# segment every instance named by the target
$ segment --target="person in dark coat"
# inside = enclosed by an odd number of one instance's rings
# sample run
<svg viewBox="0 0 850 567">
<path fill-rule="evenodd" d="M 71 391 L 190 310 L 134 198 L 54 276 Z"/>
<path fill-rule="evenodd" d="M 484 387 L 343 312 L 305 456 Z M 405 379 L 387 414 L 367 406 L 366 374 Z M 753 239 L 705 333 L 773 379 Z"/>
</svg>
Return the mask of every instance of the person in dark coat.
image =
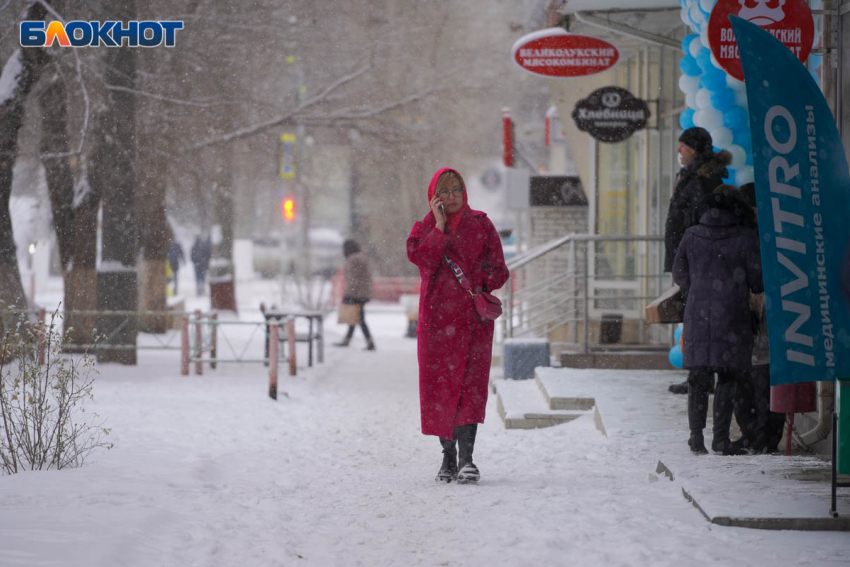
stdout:
<svg viewBox="0 0 850 567">
<path fill-rule="evenodd" d="M 204 286 L 207 272 L 209 267 L 211 256 L 211 243 L 208 237 L 202 240 L 200 236 L 197 236 L 191 250 L 190 254 L 193 264 L 195 272 L 197 292 L 199 296 L 204 295 Z"/>
<path fill-rule="evenodd" d="M 345 261 L 343 270 L 344 288 L 342 303 L 358 305 L 360 316 L 359 324 L 367 342 L 367 350 L 375 350 L 375 344 L 365 320 L 364 306 L 372 298 L 372 278 L 368 261 L 357 242 L 352 239 L 346 239 L 343 244 L 343 254 Z M 355 330 L 355 325 L 349 325 L 347 333 L 341 342 L 334 345 L 345 347 L 349 345 Z"/>
<path fill-rule="evenodd" d="M 172 274 L 172 286 L 173 294 L 177 296 L 178 290 L 178 274 L 180 265 L 185 262 L 185 258 L 183 249 L 180 243 L 176 240 L 174 240 L 169 249 L 167 254 L 167 258 L 171 268 Z"/>
<path fill-rule="evenodd" d="M 673 266 L 673 279 L 688 295 L 685 309 L 683 339 L 684 368 L 689 369 L 688 412 L 690 432 L 689 445 L 695 454 L 707 453 L 702 432 L 706 424 L 709 382 L 716 372 L 718 379 L 714 400 L 712 450 L 735 455 L 729 436 L 737 384 L 746 380 L 751 367 L 753 344 L 749 302 L 750 294 L 763 292 L 759 245 L 753 211 L 743 200 L 738 189 L 729 185 L 722 185 L 703 200 L 705 210 L 698 224 L 688 229 L 680 243 Z"/>
<path fill-rule="evenodd" d="M 752 360 L 752 368 L 749 374 L 749 389 L 745 388 L 736 395 L 735 418 L 742 430 L 742 437 L 732 442 L 734 449 L 745 449 L 760 453 L 768 453 L 776 451 L 783 433 L 785 414 L 770 411 L 770 378 L 768 330 L 763 294 L 753 295 L 750 307 L 756 314 L 758 325 L 755 333 Z M 753 209 L 756 221 L 758 217 L 756 208 L 755 187 L 753 183 L 746 183 L 739 188 L 745 202 Z"/>
<path fill-rule="evenodd" d="M 693 127 L 683 131 L 679 138 L 680 144 L 677 151 L 682 167 L 677 175 L 676 182 L 670 201 L 665 226 L 665 256 L 664 271 L 670 273 L 680 241 L 688 228 L 698 223 L 701 215 L 701 200 L 723 182 L 722 178 L 728 175 L 727 167 L 731 162 L 731 154 L 725 151 L 713 152 L 713 141 L 708 131 L 700 127 Z M 686 395 L 688 382 L 673 384 L 668 389 L 673 393 Z"/>
<path fill-rule="evenodd" d="M 503 286 L 509 277 L 498 232 L 485 213 L 471 209 L 467 203 L 467 192 L 461 175 L 455 169 L 443 168 L 434 173 L 428 188 L 430 212 L 420 221 L 415 223 L 407 240 L 408 259 L 419 268 L 421 279 L 417 343 L 418 352 L 421 419 L 422 434 L 439 436 L 443 452 L 443 460 L 436 481 L 476 482 L 481 474 L 472 459 L 478 424 L 484 421 L 488 393 L 494 328 L 494 322 L 478 315 L 473 304 L 474 294 L 483 291 L 492 292 Z M 464 289 L 447 262 L 446 257 L 458 265 L 471 285 L 470 291 Z"/>
</svg>

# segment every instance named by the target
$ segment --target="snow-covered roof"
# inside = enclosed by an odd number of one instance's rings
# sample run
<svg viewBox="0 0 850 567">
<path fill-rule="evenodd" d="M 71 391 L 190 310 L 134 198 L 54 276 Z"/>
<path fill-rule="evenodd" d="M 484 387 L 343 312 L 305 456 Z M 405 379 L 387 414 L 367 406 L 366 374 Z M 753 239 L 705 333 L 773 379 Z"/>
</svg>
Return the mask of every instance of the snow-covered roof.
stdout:
<svg viewBox="0 0 850 567">
<path fill-rule="evenodd" d="M 558 12 L 565 15 L 580 11 L 598 12 L 602 11 L 615 10 L 621 11 L 626 10 L 640 10 L 663 9 L 671 8 L 676 9 L 680 8 L 678 0 L 566 0 Z"/>
</svg>

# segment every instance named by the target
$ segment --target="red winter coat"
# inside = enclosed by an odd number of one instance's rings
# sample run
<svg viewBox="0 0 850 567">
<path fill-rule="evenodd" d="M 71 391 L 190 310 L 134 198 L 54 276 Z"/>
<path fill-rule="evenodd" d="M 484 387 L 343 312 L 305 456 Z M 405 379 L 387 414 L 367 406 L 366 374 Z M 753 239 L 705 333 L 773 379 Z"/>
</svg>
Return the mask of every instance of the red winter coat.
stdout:
<svg viewBox="0 0 850 567">
<path fill-rule="evenodd" d="M 464 290 L 443 258 L 445 254 L 462 268 L 476 293 L 483 288 L 491 292 L 501 287 L 509 277 L 498 233 L 486 214 L 464 206 L 455 232 L 448 235 L 435 228 L 436 221 L 432 211 L 423 220 L 415 224 L 407 241 L 408 259 L 419 267 L 421 278 L 418 331 L 418 355 L 420 382 L 421 425 L 423 434 L 452 439 L 453 427 L 484 422 L 488 390 L 494 328 L 494 322 L 480 317 L 474 309 L 472 296 Z M 434 194 L 437 180 L 448 168 L 436 172 L 429 185 L 429 200 Z"/>
</svg>

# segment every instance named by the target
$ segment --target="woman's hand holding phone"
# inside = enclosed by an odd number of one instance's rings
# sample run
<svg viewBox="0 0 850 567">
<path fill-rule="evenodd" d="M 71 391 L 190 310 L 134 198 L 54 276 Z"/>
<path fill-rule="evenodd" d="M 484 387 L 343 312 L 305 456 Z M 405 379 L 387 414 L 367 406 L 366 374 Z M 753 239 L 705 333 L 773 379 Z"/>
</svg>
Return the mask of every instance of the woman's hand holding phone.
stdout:
<svg viewBox="0 0 850 567">
<path fill-rule="evenodd" d="M 430 202 L 431 208 L 436 220 L 436 227 L 443 233 L 445 228 L 446 217 L 444 207 L 442 202 L 439 196 L 435 195 Z"/>
</svg>

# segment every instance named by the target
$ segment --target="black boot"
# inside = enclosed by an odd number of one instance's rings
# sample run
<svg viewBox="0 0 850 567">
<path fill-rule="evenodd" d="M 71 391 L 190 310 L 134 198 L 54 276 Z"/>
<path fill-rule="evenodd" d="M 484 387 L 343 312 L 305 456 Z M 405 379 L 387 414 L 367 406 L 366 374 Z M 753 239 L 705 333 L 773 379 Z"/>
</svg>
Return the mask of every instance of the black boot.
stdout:
<svg viewBox="0 0 850 567">
<path fill-rule="evenodd" d="M 688 382 L 688 415 L 690 434 L 688 445 L 693 453 L 700 455 L 708 453 L 704 443 L 703 431 L 706 424 L 708 404 L 708 394 L 707 383 L 709 378 L 713 379 L 713 375 L 703 369 L 694 369 L 689 373 Z"/>
<path fill-rule="evenodd" d="M 732 372 L 727 371 L 718 373 L 718 379 L 715 392 L 713 408 L 713 437 L 711 446 L 713 451 L 722 453 L 724 455 L 739 455 L 745 452 L 740 448 L 733 445 L 730 440 L 730 430 L 737 386 L 735 376 Z"/>
<path fill-rule="evenodd" d="M 668 391 L 675 394 L 688 394 L 688 382 L 686 379 L 684 382 L 672 384 L 668 387 Z"/>
<path fill-rule="evenodd" d="M 346 347 L 350 344 L 352 337 L 351 335 L 346 335 L 341 341 L 337 343 L 333 343 L 333 346 L 340 347 Z"/>
<path fill-rule="evenodd" d="M 472 461 L 475 439 L 477 431 L 477 424 L 470 424 L 455 428 L 455 436 L 458 442 L 458 467 L 457 482 L 461 484 L 478 482 L 480 475 L 478 468 Z"/>
<path fill-rule="evenodd" d="M 436 477 L 435 481 L 449 483 L 457 478 L 458 473 L 457 454 L 456 441 L 447 439 L 440 438 L 440 442 L 443 448 L 443 459 L 441 467 Z"/>
<path fill-rule="evenodd" d="M 368 339 L 367 337 L 367 347 L 363 350 L 372 351 L 377 350 L 374 341 L 370 336 Z"/>
</svg>

